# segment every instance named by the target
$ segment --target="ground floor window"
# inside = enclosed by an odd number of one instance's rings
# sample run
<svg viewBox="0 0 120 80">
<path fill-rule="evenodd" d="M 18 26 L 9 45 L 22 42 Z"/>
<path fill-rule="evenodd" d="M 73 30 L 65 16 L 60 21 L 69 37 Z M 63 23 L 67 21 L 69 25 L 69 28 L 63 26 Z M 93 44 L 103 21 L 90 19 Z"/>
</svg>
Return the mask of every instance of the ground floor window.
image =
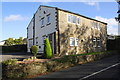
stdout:
<svg viewBox="0 0 120 80">
<path fill-rule="evenodd" d="M 100 38 L 96 37 L 98 38 L 93 38 L 93 47 L 101 47 L 101 42 Z"/>
<path fill-rule="evenodd" d="M 78 46 L 78 38 L 70 37 L 70 46 Z"/>
</svg>

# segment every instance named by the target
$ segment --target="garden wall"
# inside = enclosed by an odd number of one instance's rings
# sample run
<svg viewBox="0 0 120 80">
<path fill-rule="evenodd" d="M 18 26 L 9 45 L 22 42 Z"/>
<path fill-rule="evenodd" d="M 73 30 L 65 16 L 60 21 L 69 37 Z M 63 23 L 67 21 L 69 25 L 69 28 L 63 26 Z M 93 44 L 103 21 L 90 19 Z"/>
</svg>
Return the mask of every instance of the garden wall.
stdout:
<svg viewBox="0 0 120 80">
<path fill-rule="evenodd" d="M 11 46 L 0 46 L 2 49 L 2 53 L 17 52 L 27 52 L 27 45 L 13 45 Z"/>
<path fill-rule="evenodd" d="M 3 78 L 3 79 L 14 78 L 28 78 L 28 76 L 33 75 L 31 76 L 41 74 L 48 72 L 52 72 L 67 68 L 73 66 L 78 65 L 76 64 L 81 64 L 97 60 L 110 55 L 115 54 L 114 52 L 98 52 L 100 53 L 89 55 L 73 55 L 65 56 L 61 58 L 55 59 L 50 60 L 50 61 L 45 62 L 41 63 L 43 62 L 38 62 L 27 64 L 23 64 L 9 65 L 5 65 L 3 64 L 2 66 L 3 70 L 2 68 L 3 76 L 2 74 Z"/>
<path fill-rule="evenodd" d="M 120 52 L 120 38 L 118 38 L 114 40 L 107 40 L 107 50 L 116 50 Z"/>
</svg>

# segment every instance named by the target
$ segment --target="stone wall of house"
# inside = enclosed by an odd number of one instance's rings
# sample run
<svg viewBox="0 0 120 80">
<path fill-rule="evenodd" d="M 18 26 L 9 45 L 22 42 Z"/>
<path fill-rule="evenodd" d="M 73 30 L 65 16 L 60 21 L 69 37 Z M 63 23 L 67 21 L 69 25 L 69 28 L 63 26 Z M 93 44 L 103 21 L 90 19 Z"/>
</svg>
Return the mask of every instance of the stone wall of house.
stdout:
<svg viewBox="0 0 120 80">
<path fill-rule="evenodd" d="M 71 54 L 79 54 L 89 52 L 94 52 L 105 51 L 106 49 L 106 39 L 107 33 L 106 24 L 104 24 L 100 22 L 98 22 L 100 25 L 100 30 L 93 28 L 92 22 L 95 21 L 93 22 L 97 22 L 97 21 L 89 19 L 86 18 L 78 15 L 67 12 L 60 10 L 58 10 L 58 18 L 59 16 L 58 21 L 59 29 L 60 45 L 60 55 Z M 78 25 L 79 24 L 68 23 L 67 19 L 67 15 L 70 14 L 76 16 L 80 18 L 80 24 Z M 73 37 L 78 38 L 78 46 L 70 46 L 70 37 Z M 93 39 L 97 37 L 99 37 L 101 42 L 100 47 L 94 47 Z"/>
</svg>

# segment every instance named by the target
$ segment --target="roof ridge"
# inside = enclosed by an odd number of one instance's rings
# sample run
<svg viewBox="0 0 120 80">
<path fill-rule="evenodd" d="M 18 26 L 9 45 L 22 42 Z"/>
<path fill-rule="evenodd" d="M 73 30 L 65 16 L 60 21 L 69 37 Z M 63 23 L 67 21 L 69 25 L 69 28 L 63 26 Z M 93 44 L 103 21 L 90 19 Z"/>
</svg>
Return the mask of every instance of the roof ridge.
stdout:
<svg viewBox="0 0 120 80">
<path fill-rule="evenodd" d="M 68 10 L 60 9 L 62 8 L 48 6 L 44 5 L 40 5 L 40 7 L 43 6 L 43 7 L 56 8 L 57 10 L 61 10 L 67 12 L 77 15 L 81 16 L 85 18 L 90 19 L 95 21 L 100 22 L 104 24 L 108 24 L 107 23 L 94 19 L 80 14 L 78 13 L 73 12 Z"/>
</svg>

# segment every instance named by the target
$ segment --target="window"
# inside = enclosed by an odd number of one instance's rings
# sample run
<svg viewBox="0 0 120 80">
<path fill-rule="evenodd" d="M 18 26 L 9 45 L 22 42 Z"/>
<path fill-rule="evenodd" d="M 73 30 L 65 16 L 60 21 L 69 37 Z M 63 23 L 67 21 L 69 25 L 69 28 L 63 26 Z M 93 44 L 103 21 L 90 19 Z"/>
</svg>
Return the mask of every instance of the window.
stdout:
<svg viewBox="0 0 120 80">
<path fill-rule="evenodd" d="M 97 47 L 100 47 L 101 46 L 101 42 L 99 37 L 97 40 Z"/>
<path fill-rule="evenodd" d="M 44 24 L 44 18 L 42 18 L 41 21 L 42 27 Z"/>
<path fill-rule="evenodd" d="M 96 42 L 96 38 L 93 38 L 93 47 L 97 47 L 96 44 L 97 46 Z"/>
<path fill-rule="evenodd" d="M 47 15 L 47 24 L 51 23 L 50 22 L 50 15 Z"/>
<path fill-rule="evenodd" d="M 80 24 L 80 18 L 76 18 L 78 17 L 72 15 L 68 15 L 67 17 L 67 21 L 70 23 L 73 23 Z"/>
<path fill-rule="evenodd" d="M 38 36 L 36 39 L 36 46 L 38 43 Z"/>
<path fill-rule="evenodd" d="M 93 41 L 93 47 L 100 47 L 101 45 L 101 43 L 100 38 L 94 38 Z"/>
<path fill-rule="evenodd" d="M 92 22 L 92 28 L 94 28 L 100 30 L 100 24 L 96 22 Z"/>
<path fill-rule="evenodd" d="M 33 40 L 31 39 L 29 39 L 29 47 L 30 49 L 33 44 Z"/>
<path fill-rule="evenodd" d="M 68 15 L 68 22 L 71 22 L 71 15 Z"/>
<path fill-rule="evenodd" d="M 97 27 L 99 31 L 100 29 L 100 24 L 98 22 Z"/>
<path fill-rule="evenodd" d="M 72 37 L 70 37 L 70 46 L 74 46 L 75 44 L 75 39 Z"/>
<path fill-rule="evenodd" d="M 77 24 L 80 24 L 80 18 L 77 18 Z"/>
<path fill-rule="evenodd" d="M 75 46 L 78 46 L 78 38 L 75 38 Z"/>
<path fill-rule="evenodd" d="M 78 46 L 78 38 L 70 37 L 70 46 Z"/>
<path fill-rule="evenodd" d="M 73 23 L 76 23 L 76 16 L 72 16 Z"/>
</svg>

